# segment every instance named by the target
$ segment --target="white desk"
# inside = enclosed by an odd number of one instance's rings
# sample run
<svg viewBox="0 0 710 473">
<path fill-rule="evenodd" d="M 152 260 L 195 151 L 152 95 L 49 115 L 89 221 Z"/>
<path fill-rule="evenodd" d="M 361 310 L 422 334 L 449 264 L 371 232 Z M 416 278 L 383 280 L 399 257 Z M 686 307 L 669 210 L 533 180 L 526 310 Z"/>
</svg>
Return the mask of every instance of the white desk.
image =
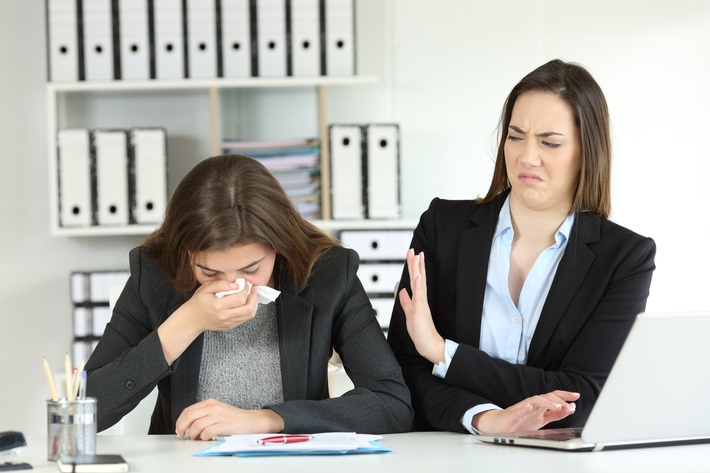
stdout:
<svg viewBox="0 0 710 473">
<path fill-rule="evenodd" d="M 412 472 L 451 473 L 469 471 L 477 473 L 496 472 L 549 473 L 560 471 L 578 473 L 591 472 L 638 472 L 649 473 L 710 472 L 710 445 L 634 449 L 621 451 L 576 453 L 483 444 L 470 435 L 437 432 L 385 435 L 381 443 L 391 449 L 393 453 L 381 454 L 283 457 L 193 457 L 192 455 L 213 443 L 181 440 L 174 436 L 98 436 L 97 453 L 121 453 L 129 463 L 131 472 L 208 472 L 308 473 L 317 472 L 340 473 Z M 46 437 L 27 437 L 27 443 L 18 456 L 0 455 L 0 461 L 25 461 L 33 465 L 35 472 L 58 472 L 56 465 L 46 460 Z"/>
</svg>

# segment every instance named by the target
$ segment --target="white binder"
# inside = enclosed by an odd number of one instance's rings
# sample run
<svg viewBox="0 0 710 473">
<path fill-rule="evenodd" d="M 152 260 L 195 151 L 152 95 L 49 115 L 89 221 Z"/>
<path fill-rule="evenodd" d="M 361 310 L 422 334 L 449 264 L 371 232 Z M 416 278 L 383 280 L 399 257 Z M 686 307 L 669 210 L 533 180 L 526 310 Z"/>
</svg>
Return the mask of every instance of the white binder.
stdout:
<svg viewBox="0 0 710 473">
<path fill-rule="evenodd" d="M 218 50 L 216 28 L 216 7 L 216 0 L 186 0 L 187 48 L 188 78 L 213 78 L 218 76 L 217 66 Z"/>
<path fill-rule="evenodd" d="M 98 337 L 102 336 L 104 332 L 105 328 L 111 317 L 111 311 L 110 307 L 106 306 L 94 306 L 91 310 L 91 318 L 92 326 L 91 335 Z"/>
<path fill-rule="evenodd" d="M 166 137 L 164 129 L 160 128 L 143 129 L 139 128 L 130 129 L 130 142 L 132 150 L 133 163 L 134 193 L 132 197 L 131 222 L 141 224 L 156 224 L 161 222 L 165 210 L 167 197 L 166 148 Z"/>
<path fill-rule="evenodd" d="M 249 77 L 252 73 L 252 52 L 250 6 L 249 0 L 221 0 L 222 53 L 223 63 L 223 77 Z"/>
<path fill-rule="evenodd" d="M 120 77 L 124 80 L 146 80 L 150 78 L 150 52 L 148 14 L 148 0 L 117 0 L 118 31 L 120 50 Z"/>
<path fill-rule="evenodd" d="M 124 286 L 131 274 L 127 271 L 94 271 L 88 273 L 89 281 L 89 294 L 90 298 L 89 300 L 92 304 L 103 303 L 109 304 L 111 290 L 114 286 L 123 284 Z"/>
<path fill-rule="evenodd" d="M 258 76 L 287 76 L 286 23 L 286 9 L 285 0 L 257 0 L 256 17 L 258 72 Z"/>
<path fill-rule="evenodd" d="M 388 295 L 392 295 L 400 280 L 402 275 L 403 265 L 401 262 L 395 263 L 376 263 L 362 262 L 359 267 L 357 274 L 366 292 L 371 293 L 376 293 Z"/>
<path fill-rule="evenodd" d="M 324 2 L 325 18 L 325 75 L 332 76 L 355 75 L 355 42 L 354 5 L 353 0 L 320 0 Z"/>
<path fill-rule="evenodd" d="M 307 76 L 312 77 L 321 75 L 320 7 L 319 0 L 290 0 L 291 24 L 291 50 L 292 76 Z"/>
<path fill-rule="evenodd" d="M 88 307 L 74 307 L 73 312 L 73 329 L 74 337 L 85 337 L 93 335 L 92 310 Z"/>
<path fill-rule="evenodd" d="M 333 125 L 329 126 L 330 136 L 331 184 L 332 215 L 333 219 L 361 219 L 365 217 L 363 197 L 362 141 L 363 137 L 361 126 L 356 125 Z"/>
<path fill-rule="evenodd" d="M 395 219 L 401 217 L 400 195 L 399 160 L 399 130 L 397 124 L 371 124 L 366 126 L 367 158 L 366 166 L 367 172 L 367 201 L 366 205 L 368 218 L 377 219 Z"/>
<path fill-rule="evenodd" d="M 78 17 L 76 0 L 47 0 L 47 23 L 48 27 L 47 40 L 49 60 L 49 80 L 53 82 L 66 81 L 76 81 L 80 79 L 80 39 L 78 31 Z"/>
<path fill-rule="evenodd" d="M 91 354 L 92 350 L 92 343 L 95 344 L 96 342 L 87 341 L 81 340 L 76 340 L 72 342 L 72 360 L 88 360 Z M 54 381 L 57 381 L 56 377 Z"/>
<path fill-rule="evenodd" d="M 70 283 L 71 301 L 75 304 L 81 304 L 90 302 L 89 273 L 87 272 L 72 272 L 70 276 Z"/>
<path fill-rule="evenodd" d="M 155 79 L 180 79 L 185 77 L 184 52 L 184 44 L 185 38 L 183 24 L 183 0 L 153 0 L 153 7 L 155 74 Z"/>
<path fill-rule="evenodd" d="M 62 227 L 90 226 L 92 222 L 91 195 L 91 176 L 90 172 L 91 166 L 89 130 L 85 129 L 63 129 L 57 131 L 58 173 L 58 182 L 60 221 Z"/>
<path fill-rule="evenodd" d="M 128 199 L 128 175 L 127 134 L 124 130 L 93 130 L 92 135 L 92 156 L 95 168 L 95 192 L 96 200 L 94 204 L 96 216 L 96 224 L 101 225 L 125 225 L 129 224 Z"/>
<path fill-rule="evenodd" d="M 387 261 L 404 261 L 412 236 L 412 230 L 345 230 L 340 232 L 339 238 L 344 246 L 351 248 L 357 251 L 362 261 L 366 260 Z"/>
<path fill-rule="evenodd" d="M 84 71 L 85 81 L 102 81 L 114 79 L 114 63 L 113 24 L 111 0 L 82 0 L 83 22 Z"/>
<path fill-rule="evenodd" d="M 383 330 L 388 330 L 394 305 L 395 299 L 392 297 L 376 297 L 370 299 L 373 308 L 378 322 L 380 326 Z"/>
</svg>

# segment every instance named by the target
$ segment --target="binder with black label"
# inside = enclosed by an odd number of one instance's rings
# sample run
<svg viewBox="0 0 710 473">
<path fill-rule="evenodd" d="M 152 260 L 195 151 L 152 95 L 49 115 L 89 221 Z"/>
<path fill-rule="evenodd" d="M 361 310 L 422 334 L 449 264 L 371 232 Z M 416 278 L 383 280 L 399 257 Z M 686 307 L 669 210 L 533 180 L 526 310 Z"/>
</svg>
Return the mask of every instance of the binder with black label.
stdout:
<svg viewBox="0 0 710 473">
<path fill-rule="evenodd" d="M 88 129 L 63 129 L 57 131 L 58 190 L 59 216 L 59 222 L 61 227 L 83 227 L 90 226 L 92 222 L 91 189 L 91 167 L 90 134 Z"/>
<path fill-rule="evenodd" d="M 213 78 L 218 77 L 218 60 L 221 56 L 219 48 L 217 24 L 218 26 L 218 15 L 217 0 L 185 0 L 186 26 L 187 71 L 189 78 Z"/>
<path fill-rule="evenodd" d="M 84 70 L 85 81 L 104 81 L 113 80 L 115 76 L 114 63 L 113 25 L 112 0 L 82 0 L 83 24 Z"/>
<path fill-rule="evenodd" d="M 166 163 L 167 159 L 165 130 L 161 128 L 132 128 L 130 132 L 130 166 L 131 170 L 129 185 L 130 217 L 131 223 L 142 224 L 158 224 L 162 219 L 167 202 L 167 180 Z"/>
<path fill-rule="evenodd" d="M 46 0 L 47 22 L 48 78 L 50 82 L 66 82 L 83 80 L 83 51 L 81 26 L 82 22 L 81 13 L 81 3 L 76 0 Z"/>
<path fill-rule="evenodd" d="M 150 78 L 151 64 L 149 27 L 149 15 L 148 0 L 117 0 L 117 11 L 118 36 L 117 40 L 120 50 L 120 77 L 124 80 L 146 80 Z"/>
<path fill-rule="evenodd" d="M 291 75 L 304 77 L 315 77 L 321 75 L 320 61 L 321 57 L 321 22 L 319 0 L 289 0 L 290 22 L 290 29 L 291 39 L 290 43 Z"/>
<path fill-rule="evenodd" d="M 258 76 L 287 76 L 287 36 L 286 5 L 285 0 L 258 0 L 256 4 L 256 23 L 258 72 Z"/>
<path fill-rule="evenodd" d="M 323 56 L 324 75 L 333 76 L 354 75 L 356 71 L 355 62 L 355 13 L 353 0 L 320 0 L 323 17 L 324 32 Z"/>
<path fill-rule="evenodd" d="M 331 169 L 331 185 L 332 219 L 361 219 L 365 217 L 363 170 L 363 144 L 364 137 L 362 127 L 358 125 L 330 125 L 329 130 Z"/>
<path fill-rule="evenodd" d="M 396 219 L 401 217 L 400 196 L 399 140 L 399 128 L 397 124 L 369 124 L 365 126 L 366 139 L 365 156 L 366 180 L 366 212 L 367 218 L 376 219 Z"/>
<path fill-rule="evenodd" d="M 129 221 L 128 176 L 128 142 L 126 130 L 92 130 L 92 190 L 94 217 L 95 225 L 127 225 Z"/>
<path fill-rule="evenodd" d="M 183 9 L 183 0 L 153 0 L 153 50 L 155 66 L 155 79 L 180 79 L 186 77 L 185 63 L 184 59 L 185 53 L 185 39 Z"/>
<path fill-rule="evenodd" d="M 250 0 L 221 0 L 221 12 L 222 68 L 223 77 L 248 77 L 252 75 L 252 45 Z"/>
</svg>

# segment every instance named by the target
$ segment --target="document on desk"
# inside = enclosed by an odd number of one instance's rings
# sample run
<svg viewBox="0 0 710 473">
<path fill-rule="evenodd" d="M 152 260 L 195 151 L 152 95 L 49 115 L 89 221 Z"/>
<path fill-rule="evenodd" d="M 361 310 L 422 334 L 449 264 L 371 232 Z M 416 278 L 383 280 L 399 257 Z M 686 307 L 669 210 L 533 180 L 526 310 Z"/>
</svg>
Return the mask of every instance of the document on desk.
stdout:
<svg viewBox="0 0 710 473">
<path fill-rule="evenodd" d="M 392 451 L 382 445 L 377 441 L 383 437 L 376 435 L 349 433 L 319 433 L 308 436 L 308 440 L 303 441 L 274 443 L 270 441 L 275 436 L 267 434 L 234 435 L 223 438 L 221 442 L 197 452 L 194 456 L 237 456 L 241 457 L 254 456 L 312 455 L 358 454 L 377 453 L 388 453 Z M 282 437 L 291 437 L 287 434 Z"/>
</svg>

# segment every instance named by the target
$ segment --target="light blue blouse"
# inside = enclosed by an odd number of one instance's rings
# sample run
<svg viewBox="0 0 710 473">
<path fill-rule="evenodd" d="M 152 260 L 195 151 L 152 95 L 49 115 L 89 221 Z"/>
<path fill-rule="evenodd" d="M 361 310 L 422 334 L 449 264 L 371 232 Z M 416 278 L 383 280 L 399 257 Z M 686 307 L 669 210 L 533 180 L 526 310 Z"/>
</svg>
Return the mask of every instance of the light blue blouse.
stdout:
<svg viewBox="0 0 710 473">
<path fill-rule="evenodd" d="M 510 255 L 514 232 L 512 225 L 508 196 L 501 210 L 492 243 L 484 299 L 479 348 L 492 357 L 518 364 L 525 364 L 527 360 L 528 350 L 544 304 L 558 266 L 565 250 L 574 221 L 574 215 L 568 216 L 562 223 L 555 236 L 555 243 L 540 253 L 529 273 L 522 288 L 517 308 L 513 302 L 508 287 L 508 278 L 510 266 Z M 433 374 L 444 379 L 450 362 L 458 347 L 457 343 L 447 339 L 445 350 L 445 361 L 434 366 Z M 478 433 L 470 426 L 473 416 L 486 410 L 501 408 L 493 404 L 484 404 L 471 407 L 462 418 L 462 425 L 472 433 Z"/>
</svg>

